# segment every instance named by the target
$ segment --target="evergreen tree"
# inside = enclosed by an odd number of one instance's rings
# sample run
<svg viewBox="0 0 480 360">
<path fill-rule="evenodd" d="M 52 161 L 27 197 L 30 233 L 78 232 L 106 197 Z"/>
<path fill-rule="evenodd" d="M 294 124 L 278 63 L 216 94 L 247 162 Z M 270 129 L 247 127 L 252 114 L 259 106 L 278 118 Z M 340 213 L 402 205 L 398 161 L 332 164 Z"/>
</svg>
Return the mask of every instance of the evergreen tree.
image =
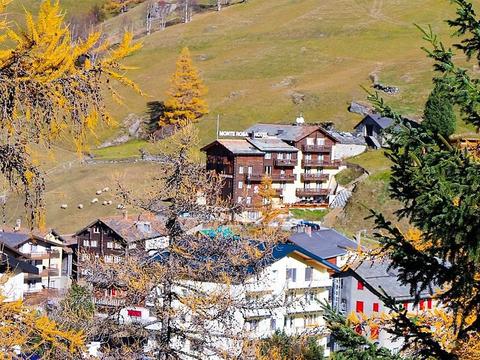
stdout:
<svg viewBox="0 0 480 360">
<path fill-rule="evenodd" d="M 377 93 L 369 97 L 382 115 L 394 118 L 400 126 L 393 128 L 388 157 L 393 161 L 390 189 L 391 197 L 403 204 L 396 214 L 399 219 L 408 219 L 414 231 L 405 234 L 381 214 L 373 212 L 378 231 L 376 235 L 399 275 L 399 281 L 410 288 L 412 294 L 418 303 L 422 292 L 429 291 L 442 306 L 434 310 L 411 315 L 386 294 L 381 297 L 385 304 L 392 311 L 391 323 L 387 330 L 396 338 L 403 340 L 405 350 L 415 359 L 479 359 L 480 319 L 480 162 L 476 157 L 466 151 L 454 147 L 439 133 L 432 132 L 424 125 L 414 128 L 403 122 L 403 117 L 385 104 Z M 465 122 L 480 128 L 480 82 L 470 76 L 470 70 L 457 64 L 453 50 L 445 46 L 430 29 L 420 29 L 432 49 L 425 49 L 428 55 L 434 62 L 434 68 L 442 82 L 449 90 L 449 97 L 454 106 L 458 106 Z M 457 18 L 447 22 L 463 40 L 454 46 L 463 52 L 469 61 L 475 60 L 477 66 L 480 59 L 480 34 L 478 30 L 480 23 L 472 6 L 467 0 L 454 0 L 457 7 Z M 342 324 L 336 333 L 337 337 L 348 330 L 348 324 Z M 363 350 L 353 342 L 349 347 L 357 349 L 359 356 L 370 348 Z M 330 326 L 335 322 L 329 319 Z"/>
<path fill-rule="evenodd" d="M 178 127 L 183 127 L 191 123 L 197 122 L 199 118 L 208 113 L 208 108 L 206 102 L 202 97 L 206 94 L 207 89 L 204 85 L 197 70 L 194 66 L 188 48 L 184 48 L 181 52 L 176 64 L 176 70 L 171 79 L 171 86 L 167 93 L 169 97 L 165 102 L 166 109 L 163 115 L 160 119 L 160 126 L 172 124 Z"/>
<path fill-rule="evenodd" d="M 452 103 L 451 102 L 447 88 L 441 81 L 437 81 L 425 105 L 423 125 L 434 134 L 439 134 L 446 138 L 447 138 L 455 132 L 456 119 Z"/>
</svg>

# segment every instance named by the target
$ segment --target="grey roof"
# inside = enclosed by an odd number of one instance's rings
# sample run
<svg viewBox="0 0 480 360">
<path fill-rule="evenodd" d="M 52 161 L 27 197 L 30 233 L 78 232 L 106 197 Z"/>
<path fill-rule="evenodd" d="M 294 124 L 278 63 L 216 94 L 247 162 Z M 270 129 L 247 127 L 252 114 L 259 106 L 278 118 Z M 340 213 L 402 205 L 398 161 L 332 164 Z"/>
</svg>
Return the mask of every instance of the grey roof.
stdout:
<svg viewBox="0 0 480 360">
<path fill-rule="evenodd" d="M 243 155 L 263 155 L 263 153 L 251 144 L 245 139 L 220 139 L 215 141 L 220 144 L 234 154 Z"/>
<path fill-rule="evenodd" d="M 384 117 L 379 114 L 370 114 L 366 116 L 354 127 L 356 128 L 362 123 L 366 120 L 369 119 L 375 122 L 380 128 L 384 129 L 388 128 L 394 124 L 394 120 L 392 118 Z"/>
<path fill-rule="evenodd" d="M 357 249 L 358 244 L 333 229 L 328 228 L 324 228 L 317 231 L 312 231 L 311 236 L 304 232 L 298 232 L 293 234 L 289 237 L 289 241 L 320 257 L 327 259 L 347 254 L 348 249 Z"/>
<path fill-rule="evenodd" d="M 398 279 L 398 271 L 392 268 L 388 269 L 391 264 L 389 259 L 368 260 L 364 259 L 349 268 L 359 275 L 364 281 L 364 282 L 372 287 L 377 291 L 381 293 L 386 292 L 386 294 L 394 298 L 398 301 L 412 300 L 414 297 L 411 295 L 409 286 L 402 285 Z M 424 291 L 419 295 L 422 297 L 430 297 L 431 295 L 428 291 Z"/>
<path fill-rule="evenodd" d="M 297 141 L 307 136 L 313 132 L 322 128 L 317 125 L 302 125 L 280 124 L 256 124 L 247 129 L 246 132 L 250 134 L 255 133 L 265 133 L 269 136 L 273 136 L 286 141 Z"/>
<path fill-rule="evenodd" d="M 10 270 L 18 268 L 19 269 L 23 272 L 25 273 L 38 274 L 39 272 L 38 268 L 35 266 L 25 261 L 20 260 L 6 254 L 0 253 L 0 269 L 5 269 Z"/>
<path fill-rule="evenodd" d="M 252 139 L 248 139 L 246 140 L 257 148 L 262 151 L 269 152 L 273 152 L 277 151 L 282 152 L 298 152 L 298 149 L 288 144 L 284 141 L 280 139 L 276 138 L 256 138 Z"/>
<path fill-rule="evenodd" d="M 0 232 L 0 242 L 3 243 L 12 248 L 15 249 L 32 238 L 32 235 L 24 233 L 12 232 Z"/>
<path fill-rule="evenodd" d="M 349 132 L 342 132 L 335 130 L 331 129 L 329 129 L 325 131 L 327 132 L 327 133 L 341 144 L 366 145 L 365 138 L 362 134 L 353 133 Z"/>
</svg>

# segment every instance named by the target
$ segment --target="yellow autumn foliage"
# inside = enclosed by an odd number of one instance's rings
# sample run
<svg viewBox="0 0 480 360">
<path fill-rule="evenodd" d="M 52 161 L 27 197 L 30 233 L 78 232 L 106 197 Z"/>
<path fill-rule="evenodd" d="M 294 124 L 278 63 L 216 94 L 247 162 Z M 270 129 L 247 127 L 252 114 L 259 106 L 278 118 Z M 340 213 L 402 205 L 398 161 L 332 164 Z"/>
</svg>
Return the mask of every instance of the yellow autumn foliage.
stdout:
<svg viewBox="0 0 480 360">
<path fill-rule="evenodd" d="M 206 102 L 203 98 L 207 90 L 197 70 L 194 66 L 188 48 L 184 48 L 181 52 L 176 64 L 176 70 L 171 79 L 171 86 L 167 93 L 168 98 L 165 102 L 166 109 L 159 122 L 159 126 L 172 125 L 179 127 L 183 127 L 189 124 L 197 122 L 202 116 L 208 113 L 208 108 Z"/>
<path fill-rule="evenodd" d="M 42 173 L 38 165 L 33 162 L 35 145 L 40 144 L 48 148 L 53 141 L 63 136 L 71 138 L 79 152 L 86 148 L 88 134 L 94 134 L 95 128 L 100 121 L 111 122 L 111 118 L 105 108 L 104 95 L 107 88 L 114 98 L 120 98 L 114 87 L 114 80 L 121 85 L 129 87 L 135 91 L 140 92 L 139 87 L 125 76 L 123 72 L 127 69 L 120 61 L 140 48 L 141 44 L 133 44 L 132 34 L 126 33 L 120 44 L 113 46 L 101 40 L 101 32 L 93 32 L 83 40 L 73 41 L 70 31 L 64 20 L 59 1 L 46 0 L 41 3 L 37 16 L 25 11 L 25 28 L 17 28 L 14 23 L 8 22 L 8 0 L 0 0 L 0 38 L 0 131 L 0 162 L 5 165 L 0 169 L 9 182 L 23 187 L 22 191 L 25 195 L 25 205 L 31 216 L 31 220 L 38 222 L 43 205 L 42 196 L 44 186 Z"/>
</svg>

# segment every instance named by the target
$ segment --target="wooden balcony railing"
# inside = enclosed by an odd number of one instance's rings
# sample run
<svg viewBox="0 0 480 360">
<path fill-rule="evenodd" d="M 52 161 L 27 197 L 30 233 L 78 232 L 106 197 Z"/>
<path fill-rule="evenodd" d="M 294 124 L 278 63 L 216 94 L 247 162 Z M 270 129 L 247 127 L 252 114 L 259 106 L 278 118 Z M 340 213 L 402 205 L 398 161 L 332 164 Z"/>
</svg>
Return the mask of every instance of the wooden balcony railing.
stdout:
<svg viewBox="0 0 480 360">
<path fill-rule="evenodd" d="M 329 189 L 313 188 L 304 188 L 300 189 L 296 189 L 296 195 L 299 197 L 318 196 L 325 196 L 329 195 L 330 191 Z"/>
<path fill-rule="evenodd" d="M 319 153 L 330 153 L 332 149 L 332 147 L 331 146 L 321 145 L 303 145 L 302 150 L 304 151 L 302 152 Z"/>
<path fill-rule="evenodd" d="M 60 253 L 56 250 L 52 251 L 50 253 L 45 251 L 41 252 L 33 252 L 29 254 L 28 255 L 30 259 L 35 260 L 39 260 L 51 258 L 51 259 L 55 259 L 59 257 Z"/>
<path fill-rule="evenodd" d="M 324 181 L 328 181 L 329 177 L 329 175 L 328 174 L 318 173 L 302 173 L 301 176 L 302 181 Z"/>
<path fill-rule="evenodd" d="M 295 180 L 295 175 L 291 174 L 272 174 L 271 177 L 272 181 L 290 182 L 294 182 Z"/>
<path fill-rule="evenodd" d="M 98 305 L 107 306 L 115 306 L 113 307 L 123 306 L 126 304 L 126 300 L 121 298 L 107 297 L 103 297 L 105 298 L 93 298 L 93 300 L 94 304 Z"/>
<path fill-rule="evenodd" d="M 325 160 L 309 160 L 306 159 L 302 160 L 302 166 L 305 167 L 314 167 L 333 168 L 337 168 L 343 164 L 344 163 L 340 160 L 333 160 L 329 161 Z"/>
<path fill-rule="evenodd" d="M 297 164 L 297 159 L 276 159 L 275 162 L 275 166 L 280 167 L 295 167 Z"/>
<path fill-rule="evenodd" d="M 247 181 L 254 182 L 261 182 L 263 178 L 266 175 L 262 174 L 245 174 L 245 178 Z"/>
</svg>

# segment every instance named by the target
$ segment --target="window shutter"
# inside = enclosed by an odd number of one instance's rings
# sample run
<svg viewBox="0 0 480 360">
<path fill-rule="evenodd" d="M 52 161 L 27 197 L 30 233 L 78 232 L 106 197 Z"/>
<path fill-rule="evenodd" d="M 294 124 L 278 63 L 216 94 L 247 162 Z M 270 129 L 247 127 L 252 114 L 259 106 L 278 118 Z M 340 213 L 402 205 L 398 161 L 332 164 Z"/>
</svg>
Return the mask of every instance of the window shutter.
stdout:
<svg viewBox="0 0 480 360">
<path fill-rule="evenodd" d="M 364 311 L 364 302 L 362 301 L 357 301 L 356 304 L 356 312 L 359 313 L 363 313 Z"/>
<path fill-rule="evenodd" d="M 358 281 L 357 284 L 357 289 L 359 290 L 363 290 L 364 288 L 364 286 L 362 282 L 360 281 Z"/>
<path fill-rule="evenodd" d="M 379 303 L 373 303 L 373 311 L 375 312 L 379 312 Z"/>
</svg>

